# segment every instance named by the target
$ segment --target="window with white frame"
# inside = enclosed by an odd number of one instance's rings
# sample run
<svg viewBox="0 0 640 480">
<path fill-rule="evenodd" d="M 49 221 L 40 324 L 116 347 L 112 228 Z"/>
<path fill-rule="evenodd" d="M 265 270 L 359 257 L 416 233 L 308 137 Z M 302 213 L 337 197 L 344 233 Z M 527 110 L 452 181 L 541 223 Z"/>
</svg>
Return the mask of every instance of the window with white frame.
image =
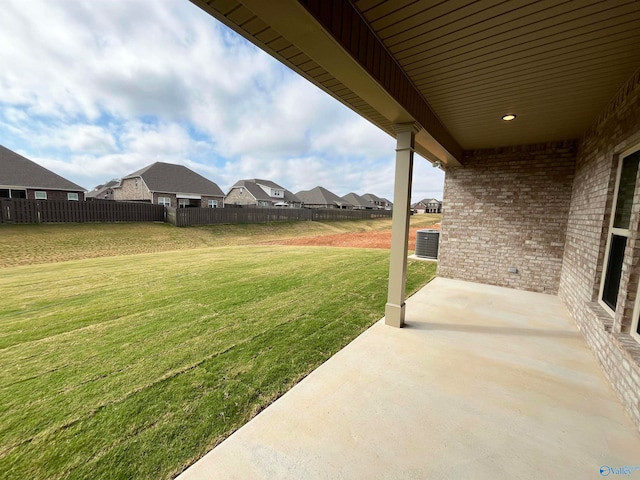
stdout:
<svg viewBox="0 0 640 480">
<path fill-rule="evenodd" d="M 79 196 L 78 193 L 69 192 L 67 195 L 67 199 L 70 201 L 77 201 L 79 200 Z"/>
<path fill-rule="evenodd" d="M 158 197 L 158 204 L 164 206 L 170 207 L 171 205 L 171 198 L 169 197 Z"/>
<path fill-rule="evenodd" d="M 210 200 L 212 199 L 208 200 L 208 207 L 211 208 L 217 208 L 218 206 L 218 201 L 216 200 Z"/>
<path fill-rule="evenodd" d="M 636 185 L 636 179 L 640 162 L 640 150 L 624 153 L 620 156 L 614 193 L 613 211 L 612 212 L 606 245 L 605 261 L 600 289 L 600 302 L 612 315 L 616 309 L 620 283 L 622 273 L 625 250 L 630 233 L 631 214 Z"/>
<path fill-rule="evenodd" d="M 46 200 L 47 198 L 47 192 L 45 191 L 36 191 L 35 194 L 35 199 L 40 200 Z"/>
<path fill-rule="evenodd" d="M 179 204 L 179 208 L 185 208 L 189 207 L 190 203 L 190 201 L 189 199 L 185 199 L 182 198 L 178 199 Z"/>
</svg>

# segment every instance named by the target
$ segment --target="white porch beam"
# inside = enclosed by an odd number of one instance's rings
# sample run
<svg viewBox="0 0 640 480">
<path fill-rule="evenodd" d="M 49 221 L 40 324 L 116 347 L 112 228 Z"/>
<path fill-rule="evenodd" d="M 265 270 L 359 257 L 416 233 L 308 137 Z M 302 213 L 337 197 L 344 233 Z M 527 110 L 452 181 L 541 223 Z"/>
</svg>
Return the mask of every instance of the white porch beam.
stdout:
<svg viewBox="0 0 640 480">
<path fill-rule="evenodd" d="M 420 129 L 416 123 L 395 124 L 397 143 L 395 169 L 394 200 L 392 222 L 392 234 L 388 290 L 388 297 L 385 309 L 385 324 L 399 328 L 404 325 L 405 311 L 405 296 L 409 227 L 410 205 L 415 137 Z"/>
</svg>

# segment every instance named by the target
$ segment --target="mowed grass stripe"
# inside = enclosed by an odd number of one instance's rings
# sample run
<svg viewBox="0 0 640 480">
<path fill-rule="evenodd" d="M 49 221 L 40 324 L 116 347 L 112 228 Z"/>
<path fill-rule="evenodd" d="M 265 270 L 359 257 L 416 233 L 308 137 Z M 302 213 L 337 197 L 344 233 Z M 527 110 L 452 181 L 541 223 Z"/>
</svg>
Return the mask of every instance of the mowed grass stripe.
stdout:
<svg viewBox="0 0 640 480">
<path fill-rule="evenodd" d="M 94 390 L 106 382 L 105 377 L 112 373 L 118 373 L 124 384 L 128 384 L 129 377 L 140 372 L 145 376 L 179 367 L 201 353 L 197 348 L 176 348 L 186 341 L 197 342 L 204 350 L 212 347 L 210 340 L 223 346 L 229 342 L 229 334 L 233 337 L 237 335 L 236 330 L 245 329 L 240 334 L 251 334 L 252 322 L 262 326 L 261 317 L 267 312 L 275 318 L 289 318 L 281 312 L 289 302 L 304 302 L 300 295 L 310 290 L 315 295 L 314 279 L 305 280 L 305 276 L 294 260 L 295 254 L 290 252 L 276 283 L 271 272 L 267 281 L 260 281 L 259 274 L 265 261 L 269 262 L 267 249 L 259 256 L 239 257 L 241 262 L 226 260 L 227 268 L 234 272 L 243 267 L 257 274 L 242 278 L 243 288 L 235 284 L 229 293 L 219 294 L 219 286 L 208 287 L 209 281 L 198 277 L 196 268 L 200 268 L 206 276 L 225 278 L 225 268 L 209 267 L 204 263 L 209 257 L 192 253 L 197 256 L 189 262 L 182 262 L 182 268 L 189 271 L 200 287 L 195 286 L 187 292 L 180 288 L 169 290 L 173 282 L 169 277 L 166 287 L 167 291 L 159 310 L 155 304 L 143 309 L 134 323 L 125 317 L 109 324 L 66 334 L 61 338 L 47 339 L 45 351 L 38 347 L 34 353 L 25 345 L 10 350 L 30 356 L 31 362 L 22 363 L 20 374 L 32 377 L 33 388 L 26 388 L 23 382 L 14 389 L 10 388 L 15 378 L 3 378 L 1 392 L 13 400 L 7 404 L 22 404 L 25 422 L 30 415 L 30 406 L 39 400 L 29 396 L 34 392 L 41 396 L 74 390 Z M 77 346 L 91 342 L 91 353 L 98 354 L 97 367 L 83 368 L 85 358 Z M 110 298 L 97 300 L 91 307 L 103 311 Z M 108 362 L 100 362 L 100 356 L 110 356 L 118 346 L 121 351 L 116 359 L 107 358 Z M 215 251 L 213 257 L 230 259 L 233 255 L 226 251 Z M 196 313 L 190 307 L 194 297 L 203 302 Z M 209 312 L 226 312 L 225 318 L 210 318 Z M 80 368 L 73 369 L 65 352 L 76 357 L 75 366 Z M 162 346 L 169 346 L 175 351 L 173 355 L 165 356 Z M 110 384 L 104 395 L 108 398 L 117 393 Z M 1 358 L 13 363 L 21 360 L 6 354 Z M 147 265 L 146 261 L 159 259 L 137 259 L 144 269 Z M 63 401 L 64 408 L 76 409 L 75 405 Z M 336 262 L 337 269 L 348 268 L 343 262 Z M 179 269 L 173 273 L 179 279 L 184 276 Z M 229 332 L 219 332 L 220 325 L 228 327 Z M 237 308 L 241 298 L 244 298 L 244 308 Z M 201 297 L 203 288 L 211 300 Z M 52 373 L 40 372 L 43 365 Z M 64 347 L 63 353 L 57 347 L 61 341 Z M 85 401 L 82 394 L 78 400 L 82 405 Z M 73 277 L 69 276 L 66 281 L 74 284 Z M 275 303 L 274 295 L 280 295 Z M 222 281 L 223 291 L 227 284 Z M 270 263 L 277 268 L 277 262 Z M 200 325 L 193 325 L 200 320 Z"/>
<path fill-rule="evenodd" d="M 388 257 L 384 251 L 312 248 L 262 247 L 258 248 L 213 249 L 90 260 L 3 270 L 0 289 L 29 285 L 47 293 L 47 283 L 60 282 L 49 300 L 59 312 L 54 317 L 59 327 L 43 338 L 43 323 L 29 327 L 35 311 L 47 310 L 46 298 L 13 288 L 7 309 L 24 315 L 21 326 L 13 331 L 12 343 L 0 352 L 2 416 L 0 472 L 10 472 L 20 477 L 55 478 L 81 478 L 92 469 L 105 473 L 92 478 L 131 478 L 138 469 L 142 478 L 157 478 L 178 471 L 331 355 L 383 314 Z M 415 288 L 434 275 L 431 264 L 411 264 L 408 288 Z M 184 442 L 163 452 L 167 431 L 170 438 L 185 436 Z M 233 405 L 217 390 L 240 390 Z M 121 464 L 123 455 L 132 448 L 146 452 Z M 11 313 L 0 316 L 0 323 L 20 324 Z M 105 284 L 97 274 L 108 267 L 112 281 Z M 216 426 L 191 423 L 203 416 L 215 421 Z M 82 297 L 82 289 L 76 286 L 79 279 L 93 295 Z M 261 359 L 272 359 L 274 363 L 261 366 Z M 210 409 L 227 412 L 217 418 Z M 151 268 L 162 281 L 147 274 Z M 63 265 L 64 277 L 55 268 Z M 186 424 L 191 433 L 181 431 Z"/>
</svg>

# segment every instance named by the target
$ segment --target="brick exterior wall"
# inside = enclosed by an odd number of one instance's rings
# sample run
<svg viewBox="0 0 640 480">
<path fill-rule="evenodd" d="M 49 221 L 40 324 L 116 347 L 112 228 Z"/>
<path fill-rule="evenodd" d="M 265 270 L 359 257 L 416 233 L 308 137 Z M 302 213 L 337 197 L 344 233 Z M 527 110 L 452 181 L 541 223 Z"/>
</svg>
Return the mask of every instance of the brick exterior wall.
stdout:
<svg viewBox="0 0 640 480">
<path fill-rule="evenodd" d="M 202 208 L 209 208 L 208 205 L 208 201 L 211 200 L 216 200 L 217 202 L 217 208 L 223 208 L 224 206 L 224 197 L 218 196 L 202 196 L 201 199 L 202 205 L 201 203 Z"/>
<path fill-rule="evenodd" d="M 640 144 L 640 70 L 639 69 L 608 106 L 581 141 L 577 158 L 576 171 L 568 221 L 565 253 L 559 292 L 588 344 L 601 364 L 606 376 L 640 430 L 640 345 L 629 333 L 640 272 L 640 245 L 638 228 L 640 221 L 640 187 L 637 179 L 631 222 L 631 234 L 626 247 L 616 313 L 613 317 L 598 304 L 599 290 L 605 254 L 607 233 L 611 214 L 619 153 Z"/>
<path fill-rule="evenodd" d="M 158 197 L 169 197 L 171 200 L 171 207 L 178 208 L 178 202 L 177 195 L 173 193 L 150 192 L 143 180 L 139 178 L 136 186 L 136 178 L 130 178 L 122 181 L 120 187 L 114 189 L 114 199 L 121 201 L 146 201 L 154 204 L 158 204 Z M 218 199 L 218 208 L 222 208 L 224 204 L 224 197 L 220 196 L 203 196 L 201 199 L 201 207 L 206 209 L 208 204 L 207 199 Z"/>
<path fill-rule="evenodd" d="M 169 197 L 171 200 L 171 207 L 178 208 L 179 204 L 177 194 L 167 193 L 153 192 L 153 203 L 158 205 L 158 197 Z M 220 196 L 202 196 L 199 202 L 201 208 L 208 208 L 208 200 L 210 199 L 218 201 L 218 208 L 223 208 L 224 204 L 224 197 Z"/>
<path fill-rule="evenodd" d="M 447 277 L 545 293 L 557 293 L 559 285 L 577 147 L 577 142 L 569 141 L 464 152 L 463 167 L 446 171 L 438 275 Z M 517 273 L 509 273 L 509 267 L 517 267 Z"/>
<path fill-rule="evenodd" d="M 256 199 L 245 188 L 233 187 L 230 191 L 225 198 L 225 203 L 228 205 L 256 205 Z"/>
<path fill-rule="evenodd" d="M 118 188 L 114 188 L 114 199 L 118 201 L 151 201 L 152 199 L 151 193 L 142 179 L 139 177 L 137 178 L 129 178 L 123 180 Z"/>
<path fill-rule="evenodd" d="M 27 199 L 35 199 L 35 191 L 45 191 L 47 194 L 47 200 L 68 200 L 68 193 L 78 193 L 78 201 L 84 201 L 84 192 L 72 192 L 55 190 L 37 189 L 33 190 L 28 188 L 26 193 Z"/>
<path fill-rule="evenodd" d="M 169 197 L 171 200 L 171 204 L 170 206 L 174 208 L 178 208 L 177 196 L 175 194 L 155 193 L 154 192 L 152 203 L 154 204 L 158 204 L 158 198 L 161 197 Z"/>
</svg>

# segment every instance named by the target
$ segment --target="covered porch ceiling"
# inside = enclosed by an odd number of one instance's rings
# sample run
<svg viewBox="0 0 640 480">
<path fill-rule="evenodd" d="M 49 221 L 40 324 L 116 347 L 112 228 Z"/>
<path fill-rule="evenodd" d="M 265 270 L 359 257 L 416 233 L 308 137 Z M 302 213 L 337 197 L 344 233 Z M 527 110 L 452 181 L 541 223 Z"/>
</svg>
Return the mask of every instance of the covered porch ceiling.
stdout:
<svg viewBox="0 0 640 480">
<path fill-rule="evenodd" d="M 192 0 L 195 4 L 391 135 L 395 123 L 417 122 L 422 128 L 416 139 L 416 151 L 432 161 L 439 160 L 449 166 L 458 165 L 465 150 L 571 139 L 580 137 L 640 64 L 640 3 L 636 0 L 538 0 L 447 0 Z M 506 113 L 516 113 L 516 121 L 506 122 L 500 118 Z"/>
</svg>

